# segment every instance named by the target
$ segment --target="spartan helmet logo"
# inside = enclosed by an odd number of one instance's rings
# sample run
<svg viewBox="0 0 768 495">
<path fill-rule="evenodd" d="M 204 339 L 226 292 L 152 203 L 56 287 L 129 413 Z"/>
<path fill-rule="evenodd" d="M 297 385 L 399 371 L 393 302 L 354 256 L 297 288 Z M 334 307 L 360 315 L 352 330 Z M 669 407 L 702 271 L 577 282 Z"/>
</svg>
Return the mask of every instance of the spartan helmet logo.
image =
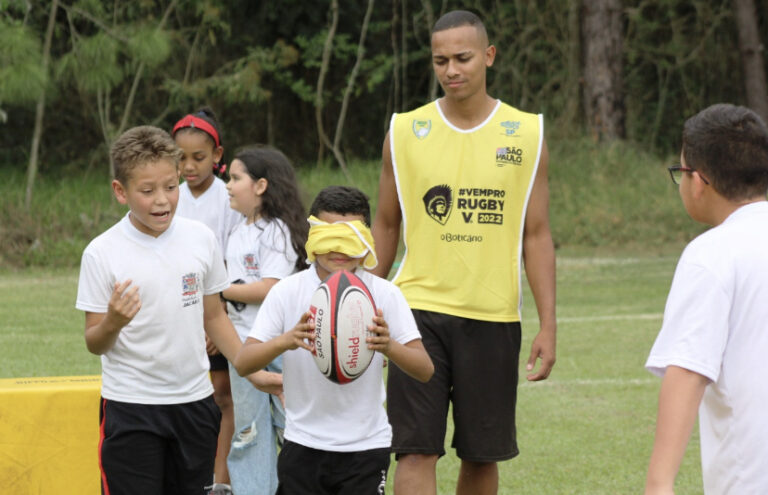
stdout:
<svg viewBox="0 0 768 495">
<path fill-rule="evenodd" d="M 428 190 L 423 197 L 423 200 L 427 214 L 433 219 L 442 225 L 445 225 L 451 212 L 452 204 L 452 193 L 451 188 L 447 185 L 437 185 Z"/>
</svg>

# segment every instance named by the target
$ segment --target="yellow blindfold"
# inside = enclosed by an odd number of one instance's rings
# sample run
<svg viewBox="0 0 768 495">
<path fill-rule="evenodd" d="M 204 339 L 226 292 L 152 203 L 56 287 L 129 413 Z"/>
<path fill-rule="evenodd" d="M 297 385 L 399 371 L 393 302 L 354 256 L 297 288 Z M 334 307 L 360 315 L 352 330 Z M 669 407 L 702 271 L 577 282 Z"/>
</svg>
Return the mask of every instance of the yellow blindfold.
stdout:
<svg viewBox="0 0 768 495">
<path fill-rule="evenodd" d="M 345 222 L 326 223 L 311 215 L 308 219 L 310 226 L 307 242 L 305 246 L 309 263 L 315 262 L 316 254 L 324 254 L 332 252 L 342 253 L 353 258 L 364 258 L 363 265 L 366 269 L 371 269 L 377 266 L 378 262 L 375 252 L 373 239 L 370 229 L 360 220 Z"/>
</svg>

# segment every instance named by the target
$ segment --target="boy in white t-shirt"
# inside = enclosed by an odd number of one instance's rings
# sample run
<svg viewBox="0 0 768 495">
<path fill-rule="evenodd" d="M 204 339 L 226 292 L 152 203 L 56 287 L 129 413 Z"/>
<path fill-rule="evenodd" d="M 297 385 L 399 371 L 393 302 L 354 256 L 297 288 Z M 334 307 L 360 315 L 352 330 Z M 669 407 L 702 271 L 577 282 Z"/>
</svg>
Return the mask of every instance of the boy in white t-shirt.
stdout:
<svg viewBox="0 0 768 495">
<path fill-rule="evenodd" d="M 425 350 L 411 312 L 402 294 L 392 283 L 363 270 L 377 265 L 370 228 L 370 212 L 367 197 L 357 189 L 332 185 L 319 193 L 310 210 L 311 227 L 306 247 L 311 267 L 278 282 L 269 292 L 260 309 L 250 334 L 234 363 L 240 374 L 262 369 L 278 356 L 283 355 L 283 381 L 286 415 L 285 442 L 278 459 L 279 494 L 383 494 L 390 457 L 391 429 L 384 407 L 385 391 L 382 376 L 385 356 L 422 383 L 428 381 L 434 372 L 432 361 Z M 367 371 L 351 383 L 339 385 L 325 378 L 316 367 L 312 354 L 314 333 L 309 311 L 311 297 L 324 278 L 341 269 L 354 271 L 369 288 L 379 312 L 368 327 L 378 335 L 367 339 L 369 348 L 378 351 Z"/>
<path fill-rule="evenodd" d="M 212 396 L 205 345 L 205 332 L 225 356 L 232 360 L 242 345 L 219 300 L 219 293 L 229 285 L 219 245 L 212 231 L 198 221 L 174 217 L 178 196 L 180 150 L 166 131 L 148 125 L 128 130 L 116 140 L 110 151 L 116 168 L 112 188 L 117 200 L 131 209 L 121 221 L 93 240 L 83 252 L 76 307 L 85 312 L 85 340 L 89 351 L 102 357 L 102 390 L 99 452 L 102 492 L 112 494 L 203 494 L 213 470 L 220 415 Z"/>
<path fill-rule="evenodd" d="M 708 494 L 768 494 L 768 422 L 764 413 L 768 407 L 768 366 L 764 363 L 768 352 L 768 186 L 768 127 L 752 110 L 719 103 L 704 110 L 685 122 L 680 164 L 669 169 L 687 212 L 694 220 L 714 227 L 689 243 L 679 260 L 666 305 L 663 324 L 646 364 L 648 370 L 663 377 L 660 394 L 655 440 L 647 475 L 645 494 L 672 494 L 676 476 L 698 413 L 699 419 L 704 492 Z"/>
</svg>

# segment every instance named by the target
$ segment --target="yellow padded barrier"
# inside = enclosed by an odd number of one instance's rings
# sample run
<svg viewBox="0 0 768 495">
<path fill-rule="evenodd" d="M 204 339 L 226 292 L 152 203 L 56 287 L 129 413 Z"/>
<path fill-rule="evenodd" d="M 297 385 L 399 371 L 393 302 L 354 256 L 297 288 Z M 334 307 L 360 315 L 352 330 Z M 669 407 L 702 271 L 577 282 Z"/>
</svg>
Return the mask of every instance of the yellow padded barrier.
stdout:
<svg viewBox="0 0 768 495">
<path fill-rule="evenodd" d="M 100 376 L 63 377 L 0 379 L 0 478 L 3 492 L 42 495 L 83 494 L 100 494 L 100 476 L 98 463 Z"/>
</svg>

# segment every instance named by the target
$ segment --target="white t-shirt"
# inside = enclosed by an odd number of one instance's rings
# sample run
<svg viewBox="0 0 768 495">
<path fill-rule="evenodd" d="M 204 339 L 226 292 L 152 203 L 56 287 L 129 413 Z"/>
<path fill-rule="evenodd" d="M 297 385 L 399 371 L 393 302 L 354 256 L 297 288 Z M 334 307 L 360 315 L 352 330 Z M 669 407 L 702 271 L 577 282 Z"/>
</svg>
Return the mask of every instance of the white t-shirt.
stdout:
<svg viewBox="0 0 768 495">
<path fill-rule="evenodd" d="M 265 278 L 283 279 L 294 272 L 297 256 L 291 244 L 290 232 L 282 220 L 276 219 L 269 221 L 261 219 L 249 225 L 243 219 L 230 236 L 226 256 L 227 269 L 230 283 L 240 279 L 245 283 L 257 282 Z M 247 338 L 259 309 L 260 304 L 248 304 L 239 311 L 233 303 L 228 303 L 228 314 L 242 341 Z"/>
<path fill-rule="evenodd" d="M 701 374 L 712 381 L 706 388 L 699 411 L 702 465 L 705 494 L 768 494 L 768 420 L 766 414 L 768 407 L 768 275 L 768 202 L 758 202 L 741 207 L 729 216 L 723 223 L 699 236 L 686 247 L 677 266 L 665 309 L 663 325 L 646 363 L 647 370 L 662 376 L 667 366 L 674 365 Z"/>
<path fill-rule="evenodd" d="M 203 317 L 203 295 L 216 294 L 229 286 L 218 243 L 210 230 L 197 221 L 175 217 L 167 230 L 156 238 L 138 231 L 126 215 L 122 220 L 92 241 L 86 248 L 82 256 L 76 308 L 87 312 L 106 313 L 115 282 L 131 279 L 139 289 L 141 308 L 134 318 L 122 329 L 113 347 L 102 356 L 102 397 L 116 401 L 145 404 L 172 404 L 196 401 L 211 395 L 213 391 L 208 375 L 209 365 L 205 348 Z"/>
<path fill-rule="evenodd" d="M 192 194 L 187 183 L 183 182 L 179 187 L 179 200 L 176 212 L 176 216 L 197 220 L 208 226 L 214 233 L 221 247 L 222 256 L 226 252 L 228 240 L 233 230 L 244 218 L 242 214 L 230 208 L 229 198 L 224 181 L 215 176 L 213 183 L 203 194 L 196 198 Z"/>
<path fill-rule="evenodd" d="M 310 352 L 301 348 L 283 353 L 283 382 L 286 404 L 286 419 L 285 438 L 304 446 L 325 451 L 350 452 L 391 447 L 391 428 L 383 405 L 386 395 L 383 380 L 383 356 L 377 352 L 367 370 L 355 381 L 342 385 L 331 382 L 318 369 Z M 321 283 L 314 265 L 307 269 L 281 280 L 270 290 L 256 318 L 250 337 L 266 342 L 293 328 L 304 312 L 308 311 L 313 293 Z M 383 309 L 383 315 L 389 326 L 391 338 L 402 344 L 421 338 L 412 314 L 401 292 L 391 282 L 359 269 L 356 274 L 361 278 L 371 292 L 377 307 Z"/>
</svg>

